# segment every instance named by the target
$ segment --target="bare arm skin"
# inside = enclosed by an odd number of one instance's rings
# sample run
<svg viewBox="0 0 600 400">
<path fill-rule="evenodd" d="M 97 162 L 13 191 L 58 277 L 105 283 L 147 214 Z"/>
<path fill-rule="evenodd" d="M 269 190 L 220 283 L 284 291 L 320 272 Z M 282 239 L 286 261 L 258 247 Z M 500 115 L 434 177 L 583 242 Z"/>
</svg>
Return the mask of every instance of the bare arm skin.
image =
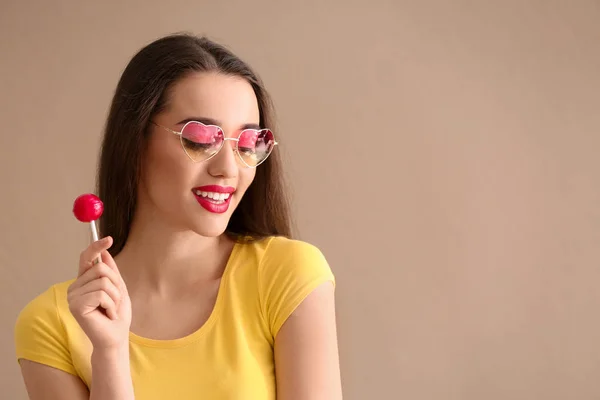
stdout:
<svg viewBox="0 0 600 400">
<path fill-rule="evenodd" d="M 21 371 L 30 400 L 99 400 L 134 399 L 131 388 L 131 381 L 129 365 L 129 354 L 126 349 L 122 350 L 115 349 L 111 352 L 93 352 L 92 359 L 93 380 L 92 384 L 93 388 L 91 395 L 82 379 L 55 368 L 27 360 L 21 360 Z"/>
<path fill-rule="evenodd" d="M 298 307 L 283 325 L 275 340 L 275 357 L 277 392 L 277 400 L 342 400 L 342 393 L 337 338 L 335 311 L 334 286 L 328 281 L 315 289 Z"/>
</svg>

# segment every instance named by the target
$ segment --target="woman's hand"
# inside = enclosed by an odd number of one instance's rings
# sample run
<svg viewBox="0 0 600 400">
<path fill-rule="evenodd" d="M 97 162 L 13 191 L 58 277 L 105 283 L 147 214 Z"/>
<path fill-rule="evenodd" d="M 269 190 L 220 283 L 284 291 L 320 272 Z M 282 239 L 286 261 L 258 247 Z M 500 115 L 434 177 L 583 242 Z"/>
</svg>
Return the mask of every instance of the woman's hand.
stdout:
<svg viewBox="0 0 600 400">
<path fill-rule="evenodd" d="M 131 323 L 131 302 L 124 282 L 112 257 L 107 250 L 112 244 L 112 237 L 107 237 L 92 243 L 82 252 L 80 257 L 78 277 L 71 285 L 68 290 L 68 304 L 71 312 L 93 345 L 95 350 L 108 350 L 127 346 L 129 338 L 129 331 Z M 103 261 L 95 263 L 100 255 Z"/>
</svg>

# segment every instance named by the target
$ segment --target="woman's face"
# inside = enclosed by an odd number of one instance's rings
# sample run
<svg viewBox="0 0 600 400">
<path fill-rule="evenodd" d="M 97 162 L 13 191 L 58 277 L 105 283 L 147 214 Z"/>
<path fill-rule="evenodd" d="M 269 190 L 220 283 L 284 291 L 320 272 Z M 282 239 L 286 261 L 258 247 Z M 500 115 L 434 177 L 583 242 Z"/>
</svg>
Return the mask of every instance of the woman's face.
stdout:
<svg viewBox="0 0 600 400">
<path fill-rule="evenodd" d="M 232 140 L 226 140 L 218 154 L 206 161 L 192 162 L 182 147 L 179 136 L 159 126 L 152 124 L 148 145 L 144 155 L 141 183 L 139 190 L 140 203 L 152 209 L 152 214 L 183 230 L 192 230 L 203 236 L 214 237 L 223 233 L 233 212 L 255 176 L 255 169 L 245 166 L 234 151 L 236 142 Z M 192 120 L 196 121 L 211 120 L 222 129 L 226 138 L 236 138 L 245 127 L 259 124 L 259 108 L 255 94 L 250 84 L 242 78 L 213 72 L 209 73 L 194 73 L 178 81 L 169 92 L 165 111 L 155 116 L 154 123 L 175 131 L 180 132 L 186 121 Z"/>
</svg>

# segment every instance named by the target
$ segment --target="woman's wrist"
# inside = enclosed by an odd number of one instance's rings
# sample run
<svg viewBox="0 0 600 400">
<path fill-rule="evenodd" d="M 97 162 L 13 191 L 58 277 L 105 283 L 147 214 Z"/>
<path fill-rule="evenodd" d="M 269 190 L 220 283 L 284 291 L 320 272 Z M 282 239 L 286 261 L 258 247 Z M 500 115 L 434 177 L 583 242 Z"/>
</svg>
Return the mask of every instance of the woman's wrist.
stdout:
<svg viewBox="0 0 600 400">
<path fill-rule="evenodd" d="M 116 359 L 127 358 L 127 361 L 129 361 L 129 341 L 112 346 L 108 347 L 94 347 L 92 354 L 92 363 L 95 357 L 99 361 L 106 359 L 114 360 Z"/>
<path fill-rule="evenodd" d="M 107 400 L 120 399 L 134 400 L 134 395 L 130 369 L 129 350 L 129 342 L 120 345 L 104 348 L 94 348 L 91 358 L 92 372 L 92 388 L 90 400 Z"/>
</svg>

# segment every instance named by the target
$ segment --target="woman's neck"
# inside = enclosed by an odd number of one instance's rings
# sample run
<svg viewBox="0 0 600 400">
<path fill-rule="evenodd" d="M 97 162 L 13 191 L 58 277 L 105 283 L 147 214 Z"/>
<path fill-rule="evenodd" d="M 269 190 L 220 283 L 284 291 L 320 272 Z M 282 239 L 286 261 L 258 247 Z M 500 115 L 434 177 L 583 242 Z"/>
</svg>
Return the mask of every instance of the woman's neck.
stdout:
<svg viewBox="0 0 600 400">
<path fill-rule="evenodd" d="M 234 245 L 234 241 L 224 235 L 216 237 L 204 237 L 192 231 L 174 226 L 157 217 L 150 218 L 146 215 L 138 215 L 131 227 L 126 244 L 122 250 L 115 258 L 118 267 L 130 291 L 140 291 L 157 293 L 162 296 L 170 296 L 197 283 L 212 281 L 220 278 Z"/>
</svg>

